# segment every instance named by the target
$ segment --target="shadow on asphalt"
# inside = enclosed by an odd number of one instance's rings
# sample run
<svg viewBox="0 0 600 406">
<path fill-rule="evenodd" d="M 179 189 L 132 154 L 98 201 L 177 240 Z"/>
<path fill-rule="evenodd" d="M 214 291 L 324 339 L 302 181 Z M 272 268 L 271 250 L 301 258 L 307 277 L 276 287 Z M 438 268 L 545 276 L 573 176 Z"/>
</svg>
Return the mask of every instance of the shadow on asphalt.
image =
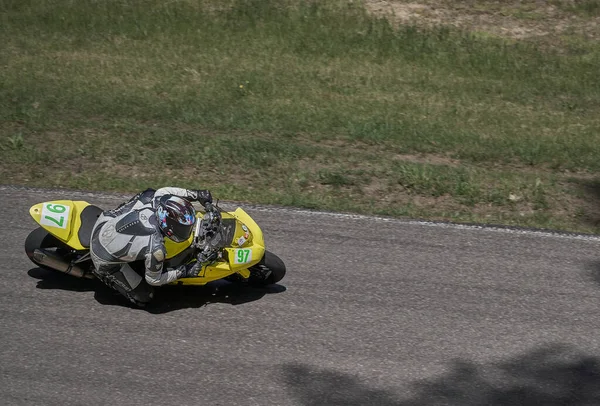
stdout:
<svg viewBox="0 0 600 406">
<path fill-rule="evenodd" d="M 164 286 L 156 289 L 153 301 L 142 310 L 155 314 L 159 314 L 186 308 L 197 308 L 216 303 L 224 303 L 234 305 L 238 305 L 258 300 L 268 294 L 282 293 L 286 290 L 284 286 L 277 284 L 261 288 L 256 288 L 230 283 L 226 281 L 216 281 L 204 286 Z M 40 268 L 35 268 L 28 271 L 28 275 L 38 280 L 36 287 L 40 289 L 56 289 L 77 292 L 95 292 L 94 297 L 98 303 L 105 305 L 113 305 L 138 309 L 125 298 L 96 279 L 83 279 Z"/>
<path fill-rule="evenodd" d="M 361 382 L 359 378 L 332 370 L 315 369 L 301 364 L 288 364 L 283 367 L 283 379 L 293 395 L 303 405 L 355 406 L 364 405 L 397 406 L 444 405 L 468 406 L 475 405 L 507 406 L 520 405 L 577 405 L 600 405 L 600 358 L 584 354 L 572 347 L 564 345 L 554 345 L 535 350 L 502 362 L 483 365 L 462 360 L 454 361 L 449 367 L 447 373 L 431 379 L 409 384 L 411 396 L 403 395 L 401 391 L 389 391 L 372 388 Z"/>
</svg>

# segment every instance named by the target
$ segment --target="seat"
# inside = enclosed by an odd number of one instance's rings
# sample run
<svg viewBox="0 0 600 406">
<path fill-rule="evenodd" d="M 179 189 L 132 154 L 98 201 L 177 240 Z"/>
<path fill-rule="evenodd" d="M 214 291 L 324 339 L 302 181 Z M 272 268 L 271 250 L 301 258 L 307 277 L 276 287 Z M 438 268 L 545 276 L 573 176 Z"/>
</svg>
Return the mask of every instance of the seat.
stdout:
<svg viewBox="0 0 600 406">
<path fill-rule="evenodd" d="M 90 205 L 85 207 L 81 213 L 80 212 L 81 225 L 78 231 L 78 238 L 82 246 L 89 249 L 92 231 L 95 224 L 98 218 L 103 211 L 102 209 L 94 205 Z"/>
</svg>

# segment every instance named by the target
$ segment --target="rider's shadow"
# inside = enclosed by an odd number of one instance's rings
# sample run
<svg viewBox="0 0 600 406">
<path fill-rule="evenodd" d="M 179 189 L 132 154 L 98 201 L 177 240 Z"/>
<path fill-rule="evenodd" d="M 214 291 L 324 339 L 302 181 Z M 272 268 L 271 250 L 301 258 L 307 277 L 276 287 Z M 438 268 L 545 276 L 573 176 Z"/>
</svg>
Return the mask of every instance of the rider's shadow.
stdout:
<svg viewBox="0 0 600 406">
<path fill-rule="evenodd" d="M 268 294 L 280 293 L 286 290 L 284 286 L 276 284 L 260 288 L 255 288 L 248 286 L 230 283 L 226 281 L 216 281 L 203 286 L 164 286 L 156 289 L 153 301 L 145 307 L 141 309 L 154 314 L 161 314 L 176 310 L 188 308 L 197 308 L 216 303 L 224 303 L 234 305 L 238 305 L 258 300 Z M 95 279 L 83 279 L 40 268 L 34 268 L 28 271 L 28 275 L 38 280 L 36 287 L 40 289 L 57 289 L 78 292 L 95 292 L 94 297 L 99 304 L 137 308 L 121 295 Z"/>
</svg>

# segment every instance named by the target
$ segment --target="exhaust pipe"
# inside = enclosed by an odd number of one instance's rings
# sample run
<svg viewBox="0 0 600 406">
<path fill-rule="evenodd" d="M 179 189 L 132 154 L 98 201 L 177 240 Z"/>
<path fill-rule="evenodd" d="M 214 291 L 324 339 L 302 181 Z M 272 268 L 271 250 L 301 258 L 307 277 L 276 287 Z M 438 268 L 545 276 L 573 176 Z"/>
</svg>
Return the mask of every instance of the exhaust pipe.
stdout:
<svg viewBox="0 0 600 406">
<path fill-rule="evenodd" d="M 90 279 L 94 278 L 93 274 L 86 272 L 76 264 L 71 264 L 60 257 L 47 251 L 40 249 L 35 249 L 33 255 L 33 260 L 37 263 L 67 274 L 80 278 L 86 278 Z"/>
</svg>

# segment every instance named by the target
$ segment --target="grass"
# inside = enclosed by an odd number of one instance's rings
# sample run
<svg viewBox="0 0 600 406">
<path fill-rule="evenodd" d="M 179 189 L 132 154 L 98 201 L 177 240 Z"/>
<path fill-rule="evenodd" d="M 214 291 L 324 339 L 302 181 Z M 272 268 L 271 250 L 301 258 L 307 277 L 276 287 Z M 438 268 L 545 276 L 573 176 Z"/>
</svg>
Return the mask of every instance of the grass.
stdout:
<svg viewBox="0 0 600 406">
<path fill-rule="evenodd" d="M 165 184 L 211 188 L 222 199 L 425 218 L 489 222 L 599 232 L 595 174 L 600 168 L 600 46 L 576 35 L 560 40 L 562 47 L 550 48 L 528 41 L 511 40 L 443 27 L 393 26 L 388 20 L 368 14 L 359 3 L 238 0 L 213 4 L 207 1 L 107 0 L 0 0 L 0 165 L 3 183 L 124 191 Z M 592 2 L 561 4 L 561 10 L 588 20 L 596 11 Z"/>
</svg>

